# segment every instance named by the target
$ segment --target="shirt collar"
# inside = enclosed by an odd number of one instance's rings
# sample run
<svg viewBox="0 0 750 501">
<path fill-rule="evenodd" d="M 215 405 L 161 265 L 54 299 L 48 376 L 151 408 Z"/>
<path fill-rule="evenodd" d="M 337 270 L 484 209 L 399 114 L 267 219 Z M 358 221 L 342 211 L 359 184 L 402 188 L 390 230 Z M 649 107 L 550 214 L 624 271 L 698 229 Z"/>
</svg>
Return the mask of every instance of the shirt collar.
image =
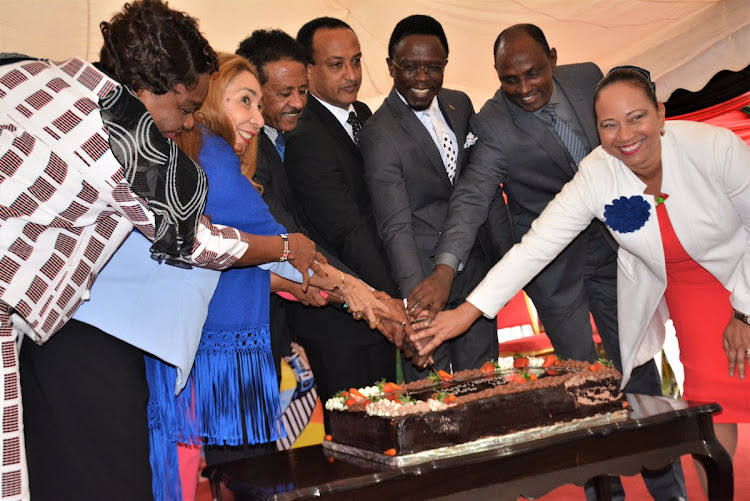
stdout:
<svg viewBox="0 0 750 501">
<path fill-rule="evenodd" d="M 543 111 L 546 106 L 553 105 L 555 108 L 561 101 L 561 97 L 559 88 L 556 82 L 553 79 L 553 87 L 552 92 L 550 96 L 549 102 L 543 107 L 537 111 L 533 112 L 536 116 L 541 118 L 545 118 L 549 116 Z"/>
<path fill-rule="evenodd" d="M 429 117 L 429 111 L 432 110 L 439 111 L 439 106 L 437 96 L 438 95 L 434 96 L 428 108 L 424 110 L 415 110 L 411 108 L 403 96 L 397 91 L 395 92 L 401 100 L 411 111 L 415 113 L 418 117 L 424 115 Z"/>
<path fill-rule="evenodd" d="M 272 143 L 276 143 L 275 142 L 280 132 L 274 128 L 268 125 L 264 125 L 263 129 L 266 136 L 270 139 Z"/>
<path fill-rule="evenodd" d="M 357 114 L 352 103 L 348 108 L 344 109 L 333 105 L 315 96 L 310 92 L 309 95 L 316 99 L 321 104 L 330 112 L 331 112 L 344 127 L 349 117 L 350 112 Z"/>
</svg>

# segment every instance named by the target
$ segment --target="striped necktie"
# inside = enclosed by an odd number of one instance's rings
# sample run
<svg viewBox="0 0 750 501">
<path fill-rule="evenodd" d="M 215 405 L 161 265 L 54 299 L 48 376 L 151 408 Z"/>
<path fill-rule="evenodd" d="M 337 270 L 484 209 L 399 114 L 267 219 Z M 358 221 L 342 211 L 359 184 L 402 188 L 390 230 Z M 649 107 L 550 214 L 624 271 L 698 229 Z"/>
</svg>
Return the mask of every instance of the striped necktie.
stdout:
<svg viewBox="0 0 750 501">
<path fill-rule="evenodd" d="M 279 154 L 283 163 L 284 160 L 285 150 L 285 141 L 282 133 L 280 132 L 279 132 L 276 138 L 274 143 L 275 147 Z"/>
<path fill-rule="evenodd" d="M 586 148 L 575 133 L 565 121 L 558 117 L 555 112 L 553 104 L 549 104 L 541 110 L 545 113 L 551 116 L 553 128 L 557 133 L 573 159 L 576 167 L 588 152 Z"/>
</svg>

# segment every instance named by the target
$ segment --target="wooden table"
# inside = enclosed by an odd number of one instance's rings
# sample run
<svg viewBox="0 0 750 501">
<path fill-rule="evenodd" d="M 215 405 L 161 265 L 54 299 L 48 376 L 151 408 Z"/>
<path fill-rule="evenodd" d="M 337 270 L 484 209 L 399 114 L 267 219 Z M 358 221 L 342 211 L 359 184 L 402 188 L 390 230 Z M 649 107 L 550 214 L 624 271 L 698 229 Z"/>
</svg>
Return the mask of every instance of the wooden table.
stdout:
<svg viewBox="0 0 750 501">
<path fill-rule="evenodd" d="M 205 469 L 203 475 L 209 478 L 215 499 L 221 500 L 220 485 L 232 492 L 235 500 L 274 501 L 323 497 L 332 500 L 381 501 L 400 499 L 474 500 L 478 499 L 517 500 L 520 495 L 533 499 L 569 482 L 582 485 L 589 479 L 604 475 L 636 475 L 644 468 L 658 469 L 688 453 L 702 463 L 708 474 L 710 500 L 733 500 L 733 468 L 729 455 L 716 439 L 711 415 L 721 409 L 717 404 L 680 401 L 640 395 L 625 395 L 633 411 L 628 418 L 612 423 L 584 428 L 568 433 L 482 452 L 404 467 L 392 467 L 331 452 L 315 446 L 213 466 Z M 598 482 L 601 499 L 609 499 L 608 482 Z"/>
</svg>

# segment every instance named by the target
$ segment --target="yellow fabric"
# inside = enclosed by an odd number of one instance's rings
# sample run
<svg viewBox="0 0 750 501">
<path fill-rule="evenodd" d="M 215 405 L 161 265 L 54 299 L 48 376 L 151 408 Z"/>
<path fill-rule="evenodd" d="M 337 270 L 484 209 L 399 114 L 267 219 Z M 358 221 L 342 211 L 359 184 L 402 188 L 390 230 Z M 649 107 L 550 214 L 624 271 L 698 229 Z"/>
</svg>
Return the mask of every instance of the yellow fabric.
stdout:
<svg viewBox="0 0 750 501">
<path fill-rule="evenodd" d="M 319 397 L 315 408 L 308 424 L 292 446 L 292 448 L 306 447 L 307 446 L 321 444 L 325 435 L 322 406 Z M 294 372 L 287 362 L 282 359 L 281 364 L 281 375 L 280 392 L 294 389 L 297 385 L 297 383 Z"/>
</svg>

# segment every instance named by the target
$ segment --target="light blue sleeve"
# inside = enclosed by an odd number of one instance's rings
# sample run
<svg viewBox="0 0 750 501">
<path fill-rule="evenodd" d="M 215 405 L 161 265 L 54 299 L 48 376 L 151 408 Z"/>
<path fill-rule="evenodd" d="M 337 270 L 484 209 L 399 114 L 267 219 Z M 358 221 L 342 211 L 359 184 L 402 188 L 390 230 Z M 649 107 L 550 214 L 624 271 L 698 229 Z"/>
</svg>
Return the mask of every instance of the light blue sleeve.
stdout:
<svg viewBox="0 0 750 501">
<path fill-rule="evenodd" d="M 125 241 L 100 273 L 90 292 L 91 299 L 80 306 L 73 318 L 94 326 L 114 337 L 139 348 L 177 367 L 176 392 L 180 391 L 184 385 L 193 363 L 210 302 L 219 279 L 221 272 L 197 267 L 185 269 L 157 262 L 150 257 L 151 242 L 135 230 Z"/>
<path fill-rule="evenodd" d="M 269 271 L 277 275 L 294 282 L 301 283 L 302 281 L 302 274 L 287 261 L 282 262 L 272 262 L 258 265 L 259 268 Z M 308 270 L 309 275 L 312 276 L 314 272 Z"/>
</svg>

